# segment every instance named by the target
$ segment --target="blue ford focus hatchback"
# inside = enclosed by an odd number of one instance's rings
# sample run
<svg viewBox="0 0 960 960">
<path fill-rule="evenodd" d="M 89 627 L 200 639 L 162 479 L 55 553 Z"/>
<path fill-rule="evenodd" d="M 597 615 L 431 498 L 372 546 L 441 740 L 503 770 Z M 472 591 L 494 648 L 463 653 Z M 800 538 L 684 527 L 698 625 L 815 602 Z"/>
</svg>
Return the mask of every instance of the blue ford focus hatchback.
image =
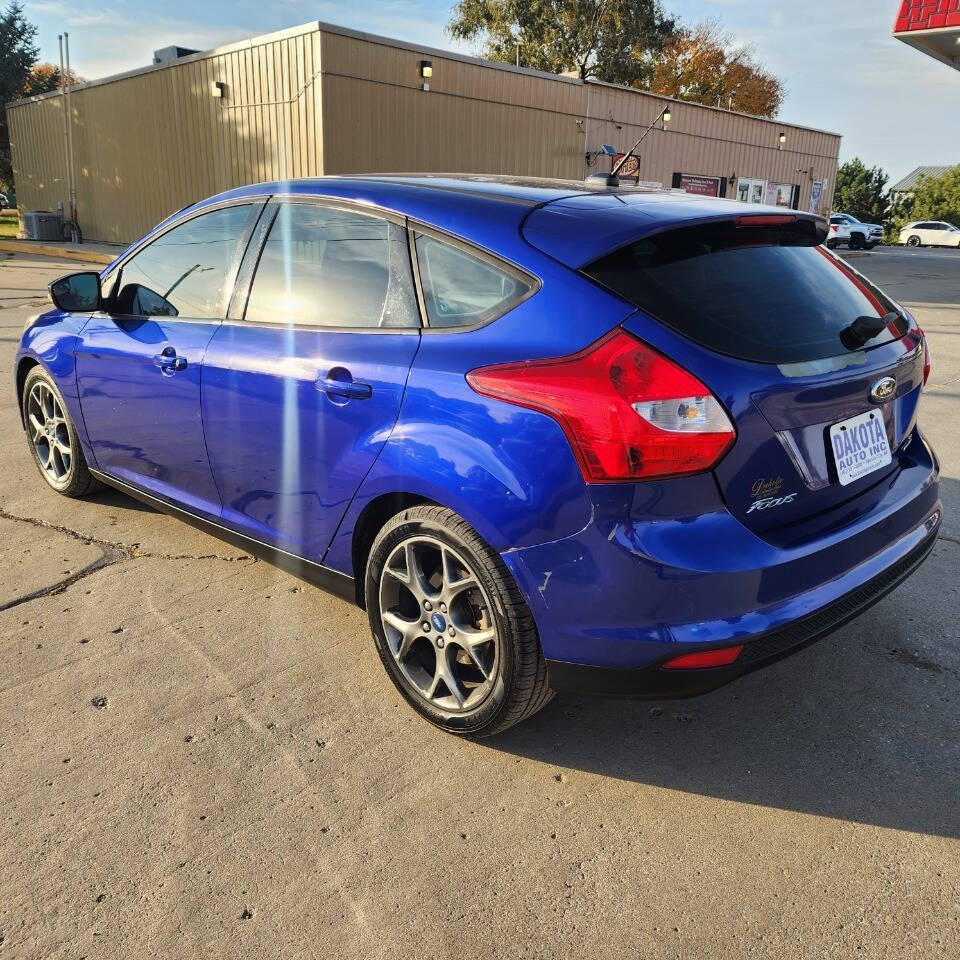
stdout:
<svg viewBox="0 0 960 960">
<path fill-rule="evenodd" d="M 101 272 L 72 274 L 50 285 L 55 308 L 28 325 L 16 360 L 16 387 L 30 448 L 47 484 L 67 496 L 83 496 L 105 483 L 206 529 L 365 607 L 379 658 L 402 694 L 427 720 L 461 735 L 491 735 L 536 712 L 556 690 L 662 699 L 703 693 L 820 639 L 880 598 L 916 569 L 931 549 L 941 520 L 937 459 L 917 427 L 917 404 L 930 367 L 925 337 L 908 312 L 822 246 L 826 223 L 813 215 L 677 193 L 480 177 L 390 176 L 303 180 L 237 189 L 181 210 Z"/>
</svg>

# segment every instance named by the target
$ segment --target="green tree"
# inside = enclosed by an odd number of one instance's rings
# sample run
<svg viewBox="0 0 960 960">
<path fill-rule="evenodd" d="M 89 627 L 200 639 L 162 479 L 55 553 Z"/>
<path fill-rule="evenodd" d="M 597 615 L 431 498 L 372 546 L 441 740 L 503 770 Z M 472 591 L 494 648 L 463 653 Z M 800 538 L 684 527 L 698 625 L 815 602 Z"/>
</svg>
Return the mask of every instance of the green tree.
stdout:
<svg viewBox="0 0 960 960">
<path fill-rule="evenodd" d="M 849 214 L 864 222 L 882 224 L 887 215 L 889 204 L 889 195 L 886 189 L 889 177 L 880 167 L 868 168 L 858 157 L 839 166 L 837 175 L 833 209 Z"/>
<path fill-rule="evenodd" d="M 674 32 L 674 20 L 665 14 L 659 0 L 457 0 L 447 30 L 456 39 L 480 42 L 482 55 L 490 59 L 520 64 L 527 67 L 554 73 L 574 73 L 582 79 L 593 78 L 617 84 L 646 84 L 652 75 L 654 56 Z"/>
<path fill-rule="evenodd" d="M 13 189 L 13 179 L 8 128 L 5 103 L 23 96 L 24 87 L 32 67 L 38 56 L 38 48 L 35 42 L 37 28 L 23 17 L 23 5 L 15 0 L 11 0 L 7 8 L 0 13 L 0 188 L 9 191 Z"/>
<path fill-rule="evenodd" d="M 921 176 L 914 194 L 912 209 L 910 216 L 912 220 L 927 220 L 946 221 L 960 227 L 960 164 L 937 178 Z"/>
</svg>

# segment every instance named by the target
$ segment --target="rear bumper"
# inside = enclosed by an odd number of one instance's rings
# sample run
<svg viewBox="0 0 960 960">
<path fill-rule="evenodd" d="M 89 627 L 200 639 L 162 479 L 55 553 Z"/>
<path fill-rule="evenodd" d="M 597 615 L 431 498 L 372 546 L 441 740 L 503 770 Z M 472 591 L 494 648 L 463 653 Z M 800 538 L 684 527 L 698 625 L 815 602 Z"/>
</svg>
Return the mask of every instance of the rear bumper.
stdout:
<svg viewBox="0 0 960 960">
<path fill-rule="evenodd" d="M 594 520 L 573 537 L 502 554 L 533 611 L 554 689 L 656 698 L 697 695 L 789 654 L 830 633 L 874 603 L 916 569 L 932 547 L 942 516 L 936 459 L 918 432 L 896 473 L 853 502 L 822 516 L 800 542 L 781 535 L 778 546 L 747 530 L 720 505 L 709 508 L 709 496 L 718 498 L 712 475 L 636 486 L 627 505 L 611 487 L 594 492 Z M 661 669 L 662 662 L 689 652 L 744 643 L 744 651 L 730 667 L 682 671 Z"/>
<path fill-rule="evenodd" d="M 679 670 L 664 670 L 662 662 L 636 669 L 619 669 L 559 661 L 547 661 L 550 686 L 555 692 L 652 700 L 687 698 L 707 693 L 747 674 L 783 659 L 826 637 L 867 610 L 908 578 L 930 554 L 937 538 L 940 522 L 938 518 L 927 537 L 907 555 L 864 585 L 851 591 L 815 613 L 786 626 L 748 640 L 736 662 L 728 666 L 705 669 Z"/>
</svg>

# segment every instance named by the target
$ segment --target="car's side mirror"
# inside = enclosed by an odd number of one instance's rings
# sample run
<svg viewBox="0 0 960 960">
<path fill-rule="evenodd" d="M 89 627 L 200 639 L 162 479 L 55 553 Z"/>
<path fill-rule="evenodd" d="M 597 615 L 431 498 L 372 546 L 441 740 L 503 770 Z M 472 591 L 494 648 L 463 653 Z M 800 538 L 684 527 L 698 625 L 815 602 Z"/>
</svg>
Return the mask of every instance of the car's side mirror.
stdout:
<svg viewBox="0 0 960 960">
<path fill-rule="evenodd" d="M 57 307 L 66 312 L 91 312 L 99 309 L 101 305 L 101 287 L 99 274 L 95 272 L 79 272 L 59 278 L 49 285 L 50 296 Z"/>
</svg>

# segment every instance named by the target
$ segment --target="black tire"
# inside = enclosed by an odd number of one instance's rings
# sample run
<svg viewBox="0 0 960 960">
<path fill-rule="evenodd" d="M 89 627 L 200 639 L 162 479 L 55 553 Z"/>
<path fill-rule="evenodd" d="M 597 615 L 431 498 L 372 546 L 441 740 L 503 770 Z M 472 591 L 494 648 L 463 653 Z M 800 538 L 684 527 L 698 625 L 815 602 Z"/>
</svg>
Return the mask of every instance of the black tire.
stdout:
<svg viewBox="0 0 960 960">
<path fill-rule="evenodd" d="M 63 398 L 55 382 L 41 366 L 34 366 L 26 377 L 21 398 L 21 412 L 29 448 L 33 459 L 41 475 L 51 488 L 62 495 L 73 498 L 85 497 L 103 486 L 90 474 L 77 433 Z M 62 413 L 62 426 L 70 448 L 69 464 L 65 465 L 61 456 L 60 464 L 63 469 L 62 477 L 56 477 L 45 467 L 33 438 L 35 432 L 31 422 L 28 402 L 38 385 L 47 388 L 56 400 Z"/>
<path fill-rule="evenodd" d="M 919 236 L 915 235 L 911 235 L 907 241 L 907 245 L 913 247 L 919 247 L 922 245 Z"/>
<path fill-rule="evenodd" d="M 859 233 L 855 233 L 850 235 L 849 244 L 850 250 L 862 250 L 865 244 L 865 239 L 863 235 Z"/>
<path fill-rule="evenodd" d="M 405 699 L 427 720 L 444 730 L 461 736 L 479 738 L 497 734 L 538 712 L 552 697 L 535 623 L 526 602 L 502 559 L 461 516 L 441 506 L 423 505 L 408 509 L 390 519 L 376 536 L 368 558 L 365 583 L 366 604 L 372 636 L 385 669 Z M 486 595 L 497 634 L 498 653 L 487 696 L 472 710 L 451 711 L 441 708 L 418 693 L 391 650 L 381 614 L 381 587 L 388 562 L 400 545 L 426 537 L 447 546 L 461 556 Z M 443 647 L 443 632 L 433 642 Z M 427 644 L 438 655 L 427 638 L 415 642 Z M 448 624 L 453 624 L 452 610 Z"/>
<path fill-rule="evenodd" d="M 837 241 L 833 240 L 826 240 L 826 247 L 830 250 L 836 249 L 837 245 Z"/>
</svg>

